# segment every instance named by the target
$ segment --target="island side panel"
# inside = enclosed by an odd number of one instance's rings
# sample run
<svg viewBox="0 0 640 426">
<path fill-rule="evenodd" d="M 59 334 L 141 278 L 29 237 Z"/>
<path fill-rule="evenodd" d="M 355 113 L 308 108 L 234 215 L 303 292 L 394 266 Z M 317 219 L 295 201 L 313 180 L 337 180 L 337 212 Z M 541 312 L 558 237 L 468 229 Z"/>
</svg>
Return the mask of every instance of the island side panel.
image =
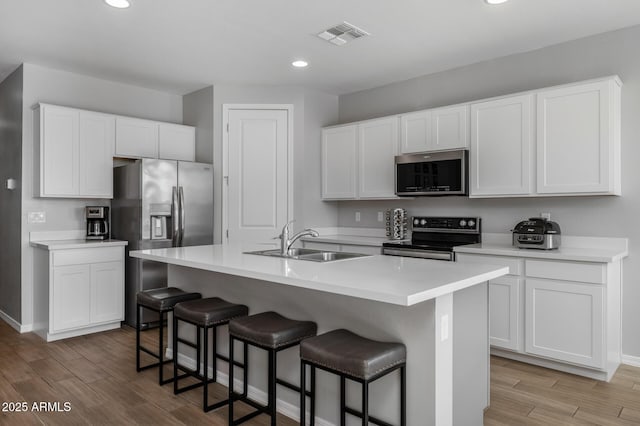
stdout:
<svg viewBox="0 0 640 426">
<path fill-rule="evenodd" d="M 408 425 L 425 426 L 435 425 L 436 376 L 435 371 L 436 360 L 435 301 L 429 301 L 408 307 L 377 302 L 294 287 L 219 273 L 169 265 L 169 284 L 190 291 L 199 291 L 206 297 L 221 297 L 229 301 L 248 305 L 251 314 L 272 310 L 292 318 L 317 321 L 320 333 L 339 328 L 345 328 L 369 338 L 386 341 L 402 341 L 407 347 L 408 354 L 407 367 Z M 395 372 L 375 382 L 370 386 L 370 400 L 371 414 L 393 424 L 399 423 L 399 374 Z M 323 372 L 318 372 L 317 383 L 318 400 L 316 413 L 325 423 L 316 423 L 327 425 L 339 423 L 338 408 L 339 381 L 337 377 Z M 250 353 L 250 395 L 259 400 L 265 398 L 267 365 L 265 353 L 254 348 Z M 278 354 L 278 376 L 294 383 L 299 383 L 299 352 L 297 347 Z M 278 386 L 278 407 L 284 414 L 297 419 L 299 414 L 299 400 L 297 394 Z M 351 382 L 347 388 L 347 403 L 355 408 L 360 408 L 361 385 Z M 219 352 L 227 354 L 228 341 L 225 327 L 219 334 Z M 226 384 L 228 370 L 226 364 L 218 362 L 221 383 Z M 348 415 L 347 425 L 361 424 L 359 420 Z"/>
<path fill-rule="evenodd" d="M 457 426 L 474 426 L 483 424 L 483 411 L 489 404 L 489 353 L 488 286 L 486 282 L 453 293 L 453 398 L 454 402 L 453 411 L 453 424 Z"/>
</svg>

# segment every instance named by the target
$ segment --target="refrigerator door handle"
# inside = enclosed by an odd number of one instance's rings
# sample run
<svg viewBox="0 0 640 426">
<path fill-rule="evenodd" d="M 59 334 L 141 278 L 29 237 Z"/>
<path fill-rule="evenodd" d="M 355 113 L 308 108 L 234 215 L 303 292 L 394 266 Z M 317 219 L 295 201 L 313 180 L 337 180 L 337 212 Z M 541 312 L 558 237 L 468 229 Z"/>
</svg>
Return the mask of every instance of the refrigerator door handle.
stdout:
<svg viewBox="0 0 640 426">
<path fill-rule="evenodd" d="M 185 205 L 184 190 L 182 186 L 179 187 L 180 209 L 180 227 L 179 246 L 182 246 L 185 229 L 185 223 L 186 217 L 185 210 Z"/>
<path fill-rule="evenodd" d="M 177 187 L 174 186 L 172 189 L 172 246 L 178 246 L 179 240 L 179 204 Z"/>
</svg>

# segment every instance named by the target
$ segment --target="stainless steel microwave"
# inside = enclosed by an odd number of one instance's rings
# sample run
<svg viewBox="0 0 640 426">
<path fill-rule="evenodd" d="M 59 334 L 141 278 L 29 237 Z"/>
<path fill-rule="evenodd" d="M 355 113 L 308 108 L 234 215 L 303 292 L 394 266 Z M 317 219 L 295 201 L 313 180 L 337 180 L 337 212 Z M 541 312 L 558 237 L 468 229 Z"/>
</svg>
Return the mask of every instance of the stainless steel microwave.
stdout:
<svg viewBox="0 0 640 426">
<path fill-rule="evenodd" d="M 400 155 L 395 157 L 395 172 L 396 195 L 401 196 L 431 196 L 454 195 L 467 195 L 467 180 L 468 158 L 466 149 L 442 152 L 424 153 Z"/>
</svg>

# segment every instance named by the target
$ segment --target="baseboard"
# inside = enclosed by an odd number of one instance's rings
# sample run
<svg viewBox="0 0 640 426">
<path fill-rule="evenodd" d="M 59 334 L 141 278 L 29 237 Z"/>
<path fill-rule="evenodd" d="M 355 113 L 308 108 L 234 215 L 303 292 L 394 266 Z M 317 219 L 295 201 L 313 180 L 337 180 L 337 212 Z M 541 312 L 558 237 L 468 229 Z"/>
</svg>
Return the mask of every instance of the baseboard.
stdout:
<svg viewBox="0 0 640 426">
<path fill-rule="evenodd" d="M 635 367 L 640 367 L 640 357 L 633 356 L 629 355 L 624 355 L 623 353 L 622 358 L 622 362 L 623 364 Z"/>
<path fill-rule="evenodd" d="M 296 421 L 300 420 L 300 407 L 278 398 L 276 405 L 278 412 Z M 248 397 L 257 402 L 263 404 L 267 404 L 267 393 L 250 385 L 248 387 Z M 179 363 L 190 369 L 195 369 L 196 364 L 195 360 L 183 354 L 179 354 L 178 359 Z M 229 379 L 228 374 L 219 370 L 217 372 L 217 382 L 222 385 L 228 387 L 229 383 Z M 335 424 L 316 416 L 315 423 L 318 426 L 336 426 Z M 234 383 L 235 389 L 241 389 L 243 385 L 242 379 L 234 378 Z M 166 358 L 172 358 L 172 348 L 167 348 L 166 353 Z M 212 377 L 213 372 L 213 368 L 209 366 L 208 371 L 209 376 Z M 307 418 L 309 418 L 309 412 L 307 412 Z"/>
<path fill-rule="evenodd" d="M 25 333 L 33 331 L 33 325 L 29 324 L 30 325 L 22 325 L 0 309 L 0 318 L 14 329 L 20 333 Z"/>
</svg>

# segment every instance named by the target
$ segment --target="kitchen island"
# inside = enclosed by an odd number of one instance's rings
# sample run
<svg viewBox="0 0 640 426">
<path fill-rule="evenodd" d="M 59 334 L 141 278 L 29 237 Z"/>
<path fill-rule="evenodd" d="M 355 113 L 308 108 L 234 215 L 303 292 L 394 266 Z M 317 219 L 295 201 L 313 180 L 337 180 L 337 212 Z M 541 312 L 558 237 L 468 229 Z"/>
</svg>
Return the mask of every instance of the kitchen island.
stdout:
<svg viewBox="0 0 640 426">
<path fill-rule="evenodd" d="M 218 296 L 230 301 L 248 305 L 252 314 L 272 310 L 292 318 L 317 321 L 319 334 L 340 327 L 373 339 L 403 342 L 407 347 L 407 402 L 408 425 L 481 425 L 483 410 L 488 404 L 489 389 L 488 296 L 486 282 L 508 273 L 507 267 L 479 265 L 461 265 L 455 263 L 378 255 L 325 263 L 254 255 L 243 252 L 275 247 L 267 244 L 253 245 L 216 245 L 132 251 L 130 256 L 169 264 L 169 284 L 191 291 L 201 292 L 204 297 Z M 393 373 L 374 383 L 369 391 L 372 414 L 395 425 L 399 416 L 399 378 Z M 317 383 L 318 396 L 316 413 L 319 425 L 337 424 L 338 381 L 335 376 L 319 373 Z M 263 402 L 266 398 L 266 356 L 258 350 L 250 350 L 250 397 Z M 279 376 L 297 384 L 299 372 L 298 349 L 291 349 L 279 355 Z M 278 409 L 289 417 L 299 418 L 298 396 L 286 389 L 278 389 Z M 359 386 L 351 382 L 347 388 L 347 404 L 359 404 Z M 218 362 L 219 381 L 225 385 L 227 366 Z M 220 333 L 220 352 L 226 352 L 227 338 Z M 181 362 L 194 363 L 188 353 L 184 360 L 180 353 Z"/>
</svg>

